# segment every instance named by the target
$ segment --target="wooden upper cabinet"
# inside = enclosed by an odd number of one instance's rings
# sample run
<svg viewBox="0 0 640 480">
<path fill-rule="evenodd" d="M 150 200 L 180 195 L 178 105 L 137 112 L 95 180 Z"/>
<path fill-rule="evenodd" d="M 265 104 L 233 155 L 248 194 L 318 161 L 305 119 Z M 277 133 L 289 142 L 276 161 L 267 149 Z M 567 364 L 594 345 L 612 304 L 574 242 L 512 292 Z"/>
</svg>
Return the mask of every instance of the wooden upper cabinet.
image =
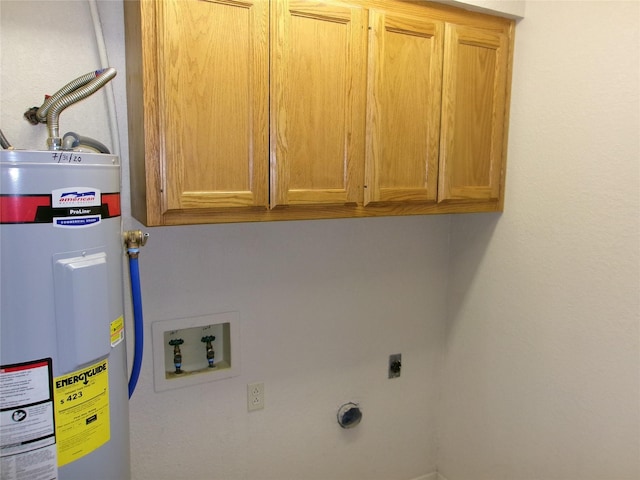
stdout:
<svg viewBox="0 0 640 480">
<path fill-rule="evenodd" d="M 391 0 L 125 0 L 125 19 L 131 198 L 133 216 L 147 225 L 158 225 L 499 211 L 503 208 L 506 147 L 515 21 L 429 2 Z"/>
<path fill-rule="evenodd" d="M 278 0 L 273 2 L 271 64 L 272 72 L 271 95 L 271 207 L 284 205 L 362 204 L 365 115 L 367 12 L 364 8 L 326 2 L 313 2 L 302 0 Z"/>
<path fill-rule="evenodd" d="M 368 77 L 366 170 L 365 206 L 376 202 L 436 202 L 437 180 L 444 23 L 419 17 L 402 15 L 372 9 L 369 20 L 370 27 Z"/>
<path fill-rule="evenodd" d="M 501 197 L 504 163 L 503 153 L 507 115 L 505 109 L 508 92 L 507 86 L 509 45 L 507 35 L 472 27 L 447 24 L 446 29 L 440 157 L 440 164 L 438 201 L 498 201 Z"/>
<path fill-rule="evenodd" d="M 215 207 L 266 206 L 268 196 L 266 158 L 268 147 L 267 117 L 268 113 L 268 4 L 263 1 L 197 1 L 157 2 L 159 31 L 158 44 L 158 77 L 160 129 L 165 163 L 164 188 L 167 210 Z"/>
<path fill-rule="evenodd" d="M 136 94 L 137 84 L 129 96 L 130 117 L 143 116 L 144 138 L 133 138 L 132 152 L 136 150 L 145 158 L 147 199 L 143 215 L 147 224 L 163 224 L 173 212 L 198 211 L 205 209 L 268 206 L 268 35 L 269 3 L 262 0 L 185 0 L 181 1 L 159 1 L 125 2 L 128 24 L 137 21 L 138 25 L 128 26 L 127 46 L 129 59 L 127 68 L 136 69 L 131 60 L 139 41 L 142 69 L 139 73 L 143 86 L 140 99 Z M 136 149 L 135 142 L 143 142 L 144 146 Z M 136 182 L 138 189 L 144 179 L 138 178 Z"/>
</svg>

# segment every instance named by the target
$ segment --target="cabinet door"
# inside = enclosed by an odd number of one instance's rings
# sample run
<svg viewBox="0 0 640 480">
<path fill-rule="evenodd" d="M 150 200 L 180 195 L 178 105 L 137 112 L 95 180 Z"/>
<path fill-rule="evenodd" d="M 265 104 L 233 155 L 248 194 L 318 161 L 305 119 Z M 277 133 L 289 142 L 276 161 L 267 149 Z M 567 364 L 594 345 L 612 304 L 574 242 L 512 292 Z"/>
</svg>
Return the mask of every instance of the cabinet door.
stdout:
<svg viewBox="0 0 640 480">
<path fill-rule="evenodd" d="M 443 40 L 444 26 L 442 22 L 426 20 L 417 16 L 403 16 L 371 10 L 370 17 L 367 117 L 366 186 L 364 193 L 365 204 L 388 201 L 405 202 L 435 202 L 437 190 L 437 176 L 439 145 Z"/>
<path fill-rule="evenodd" d="M 226 207 L 268 206 L 268 2 L 243 0 L 175 0 L 157 2 L 158 16 L 157 76 L 159 97 L 158 104 L 163 211 Z"/>
<path fill-rule="evenodd" d="M 476 28 L 447 24 L 445 38 L 442 123 L 438 201 L 442 202 L 459 200 L 496 201 L 500 195 L 503 161 L 503 147 L 506 112 L 505 107 L 507 92 L 508 39 L 506 35 Z"/>
<path fill-rule="evenodd" d="M 366 10 L 348 5 L 294 0 L 277 0 L 271 4 L 275 11 L 272 24 L 271 145 L 271 206 L 289 205 L 362 203 L 364 144 L 366 72 Z"/>
</svg>

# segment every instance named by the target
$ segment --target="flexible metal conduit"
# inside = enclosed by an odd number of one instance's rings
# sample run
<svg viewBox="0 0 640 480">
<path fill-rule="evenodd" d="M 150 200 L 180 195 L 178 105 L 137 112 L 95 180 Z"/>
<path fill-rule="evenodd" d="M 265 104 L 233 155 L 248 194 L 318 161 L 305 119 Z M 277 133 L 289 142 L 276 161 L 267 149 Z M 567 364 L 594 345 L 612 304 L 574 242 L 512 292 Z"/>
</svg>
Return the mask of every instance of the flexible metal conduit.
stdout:
<svg viewBox="0 0 640 480">
<path fill-rule="evenodd" d="M 84 86 L 96 77 L 97 72 L 93 71 L 75 79 L 64 86 L 54 94 L 46 99 L 40 108 L 37 110 L 36 115 L 37 120 L 41 123 L 47 123 L 47 115 L 50 107 L 64 96 L 75 91 L 79 88 Z"/>
<path fill-rule="evenodd" d="M 107 83 L 116 76 L 116 70 L 110 67 L 109 68 L 101 70 L 95 72 L 95 77 L 83 86 L 62 96 L 49 107 L 46 115 L 49 137 L 47 141 L 50 150 L 56 150 L 60 149 L 62 143 L 59 131 L 59 116 L 64 109 L 77 102 L 91 95 Z"/>
<path fill-rule="evenodd" d="M 0 145 L 2 148 L 3 149 L 11 149 L 12 147 L 10 143 L 6 138 L 1 129 L 0 132 Z"/>
</svg>

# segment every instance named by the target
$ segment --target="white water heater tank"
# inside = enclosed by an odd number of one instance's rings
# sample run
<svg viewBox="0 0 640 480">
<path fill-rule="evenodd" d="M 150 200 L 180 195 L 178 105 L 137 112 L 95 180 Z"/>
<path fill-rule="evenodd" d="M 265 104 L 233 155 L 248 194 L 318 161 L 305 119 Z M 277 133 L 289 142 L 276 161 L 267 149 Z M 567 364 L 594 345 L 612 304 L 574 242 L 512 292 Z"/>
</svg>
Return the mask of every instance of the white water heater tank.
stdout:
<svg viewBox="0 0 640 480">
<path fill-rule="evenodd" d="M 123 310 L 123 249 L 120 212 L 120 168 L 118 156 L 82 152 L 1 150 L 0 155 L 0 464 L 1 480 L 97 480 L 127 480 L 130 475 L 127 373 Z"/>
</svg>

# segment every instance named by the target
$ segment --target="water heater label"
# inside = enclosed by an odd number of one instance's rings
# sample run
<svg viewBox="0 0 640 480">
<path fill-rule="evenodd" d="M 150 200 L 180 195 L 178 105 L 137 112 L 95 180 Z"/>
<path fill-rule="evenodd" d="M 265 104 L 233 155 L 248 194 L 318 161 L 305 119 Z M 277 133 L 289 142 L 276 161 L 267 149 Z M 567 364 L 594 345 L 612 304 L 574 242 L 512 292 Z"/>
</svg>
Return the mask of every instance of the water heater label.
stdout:
<svg viewBox="0 0 640 480">
<path fill-rule="evenodd" d="M 108 360 L 104 359 L 97 363 L 83 369 L 54 378 L 54 392 L 58 463 L 60 467 L 76 460 L 92 452 L 110 440 L 109 398 L 108 379 Z"/>
<path fill-rule="evenodd" d="M 52 190 L 52 208 L 75 208 L 91 206 L 101 206 L 101 193 L 99 189 L 86 187 L 70 187 Z"/>
<path fill-rule="evenodd" d="M 99 189 L 90 187 L 69 187 L 65 188 L 52 190 L 52 207 L 57 214 L 53 219 L 53 224 L 56 227 L 69 228 L 77 228 L 94 226 L 100 223 L 102 218 L 101 211 L 101 192 Z"/>
<path fill-rule="evenodd" d="M 124 340 L 125 329 L 124 328 L 124 320 L 123 316 L 120 316 L 110 324 L 110 339 L 111 347 L 115 347 Z"/>
<path fill-rule="evenodd" d="M 51 359 L 42 359 L 25 363 L 0 366 L 0 470 L 2 480 L 19 480 L 23 479 L 46 480 L 57 480 L 57 457 L 54 417 L 54 405 Z"/>
</svg>

